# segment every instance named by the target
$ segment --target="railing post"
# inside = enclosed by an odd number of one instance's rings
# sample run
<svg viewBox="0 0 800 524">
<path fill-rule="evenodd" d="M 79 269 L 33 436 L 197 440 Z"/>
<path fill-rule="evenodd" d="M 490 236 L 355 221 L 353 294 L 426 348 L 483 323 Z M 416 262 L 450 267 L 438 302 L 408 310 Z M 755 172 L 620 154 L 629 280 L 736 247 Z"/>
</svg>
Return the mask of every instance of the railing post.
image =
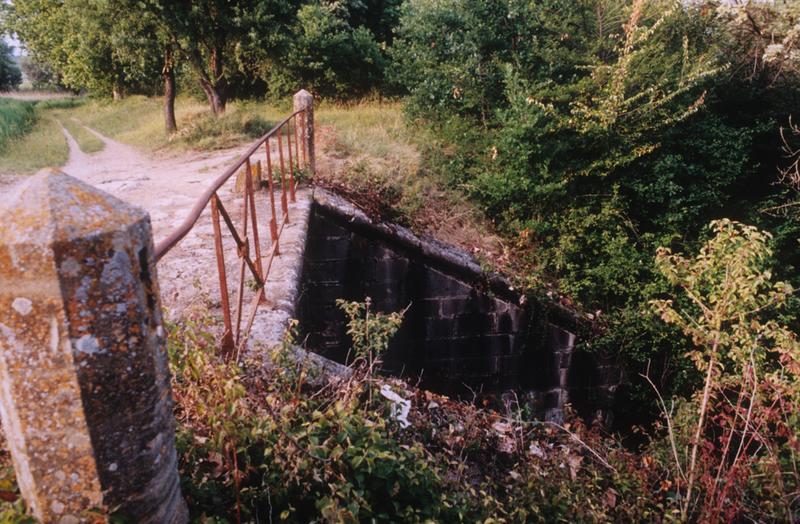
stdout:
<svg viewBox="0 0 800 524">
<path fill-rule="evenodd" d="M 0 412 L 19 487 L 32 514 L 41 522 L 88 522 L 95 511 L 115 512 L 129 522 L 160 523 L 185 523 L 189 516 L 179 488 L 170 381 L 149 216 L 145 212 L 66 175 L 54 171 L 39 173 L 16 188 L 0 216 Z"/>
<path fill-rule="evenodd" d="M 306 166 L 309 172 L 312 176 L 316 173 L 315 168 L 314 141 L 314 119 L 313 96 L 305 90 L 301 90 L 293 95 L 293 103 L 294 111 L 304 111 L 301 115 L 301 133 L 303 142 L 303 147 L 306 154 Z"/>
</svg>

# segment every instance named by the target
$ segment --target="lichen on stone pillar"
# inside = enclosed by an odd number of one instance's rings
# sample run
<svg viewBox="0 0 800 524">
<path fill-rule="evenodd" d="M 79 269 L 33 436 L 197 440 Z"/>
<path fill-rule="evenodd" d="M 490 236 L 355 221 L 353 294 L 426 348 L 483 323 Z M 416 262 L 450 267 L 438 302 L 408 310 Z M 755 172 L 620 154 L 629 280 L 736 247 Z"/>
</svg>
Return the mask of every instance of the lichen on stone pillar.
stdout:
<svg viewBox="0 0 800 524">
<path fill-rule="evenodd" d="M 314 110 L 313 95 L 306 90 L 302 89 L 293 95 L 293 108 L 295 112 L 303 110 L 304 112 L 302 116 L 300 125 L 303 138 L 305 142 L 303 145 L 308 153 L 307 162 L 308 168 L 311 174 L 315 174 L 314 133 Z"/>
<path fill-rule="evenodd" d="M 45 171 L 18 185 L 0 207 L 0 411 L 20 490 L 32 514 L 42 522 L 83 522 L 90 518 L 88 512 L 114 512 L 131 522 L 180 523 L 187 521 L 187 510 L 179 489 L 170 381 L 148 214 L 78 180 L 55 171 Z"/>
</svg>

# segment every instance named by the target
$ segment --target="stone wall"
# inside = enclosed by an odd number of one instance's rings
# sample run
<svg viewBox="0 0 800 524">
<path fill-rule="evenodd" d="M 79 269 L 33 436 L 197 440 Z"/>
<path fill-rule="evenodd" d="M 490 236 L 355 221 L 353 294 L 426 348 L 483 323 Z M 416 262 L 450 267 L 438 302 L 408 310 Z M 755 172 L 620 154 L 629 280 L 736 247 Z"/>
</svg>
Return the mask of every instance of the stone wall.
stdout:
<svg viewBox="0 0 800 524">
<path fill-rule="evenodd" d="M 408 308 L 401 329 L 393 339 L 385 359 L 386 372 L 419 380 L 422 387 L 451 395 L 471 397 L 475 393 L 522 392 L 540 417 L 559 418 L 564 404 L 572 401 L 584 415 L 593 416 L 595 410 L 610 406 L 617 378 L 597 374 L 593 357 L 574 353 L 576 316 L 529 300 L 514 291 L 500 275 L 486 273 L 472 258 L 457 249 L 432 240 L 422 240 L 403 227 L 375 222 L 344 200 L 317 189 L 310 217 L 298 308 L 304 345 L 335 361 L 345 362 L 350 342 L 344 313 L 334 304 L 337 298 L 362 301 L 369 296 L 376 311 L 391 312 Z"/>
</svg>

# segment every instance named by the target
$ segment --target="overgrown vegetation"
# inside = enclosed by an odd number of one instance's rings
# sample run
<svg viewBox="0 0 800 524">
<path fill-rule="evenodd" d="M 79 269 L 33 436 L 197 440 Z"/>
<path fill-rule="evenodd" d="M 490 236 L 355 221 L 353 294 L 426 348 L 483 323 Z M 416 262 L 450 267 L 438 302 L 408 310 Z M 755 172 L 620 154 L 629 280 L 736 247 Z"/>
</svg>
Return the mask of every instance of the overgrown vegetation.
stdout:
<svg viewBox="0 0 800 524">
<path fill-rule="evenodd" d="M 315 380 L 314 370 L 283 347 L 272 354 L 276 365 L 269 371 L 223 362 L 217 355 L 213 337 L 204 331 L 207 320 L 199 317 L 171 331 L 170 352 L 175 378 L 184 489 L 196 520 L 255 521 L 281 520 L 290 522 L 331 521 L 417 522 L 431 519 L 441 522 L 473 521 L 493 518 L 497 521 L 608 520 L 634 520 L 658 507 L 639 493 L 646 476 L 638 473 L 634 457 L 582 425 L 562 427 L 526 422 L 515 408 L 502 416 L 373 375 L 389 337 L 398 328 L 401 317 L 370 312 L 368 304 L 340 303 L 350 316 L 350 331 L 356 339 L 352 375 Z"/>
<path fill-rule="evenodd" d="M 656 406 L 651 387 L 637 376 L 649 366 L 661 389 L 686 392 L 700 377 L 680 355 L 688 348 L 672 328 L 653 321 L 645 305 L 668 289 L 668 282 L 657 272 L 649 254 L 662 245 L 691 250 L 699 244 L 702 223 L 726 216 L 773 231 L 778 275 L 796 281 L 798 222 L 779 219 L 762 211 L 786 201 L 775 167 L 782 163 L 779 132 L 800 101 L 796 56 L 797 3 L 747 3 L 736 6 L 655 0 L 570 2 L 551 0 L 523 5 L 511 2 L 436 2 L 412 0 L 405 4 L 397 45 L 393 48 L 396 77 L 409 88 L 408 111 L 419 123 L 430 125 L 438 139 L 424 153 L 425 166 L 473 197 L 516 249 L 516 274 L 533 289 L 555 285 L 564 302 L 591 315 L 595 335 L 583 347 L 626 363 L 630 382 L 630 407 L 618 421 L 621 427 L 646 420 Z M 797 316 L 796 302 L 789 309 Z"/>
<path fill-rule="evenodd" d="M 33 125 L 35 121 L 35 116 L 34 105 L 30 103 L 21 101 L 0 98 L 0 151 L 4 150 L 7 146 L 10 140 L 23 134 L 29 130 Z"/>
<path fill-rule="evenodd" d="M 371 311 L 369 298 L 363 303 L 337 302 L 349 317 L 348 332 L 353 342 L 351 375 L 319 377 L 311 365 L 286 345 L 273 351 L 273 366 L 266 372 L 256 364 L 237 365 L 220 359 L 207 316 L 196 316 L 170 332 L 170 355 L 174 373 L 184 489 L 195 517 L 245 521 L 420 521 L 567 522 L 714 521 L 740 519 L 786 522 L 797 509 L 797 381 L 800 376 L 800 342 L 775 316 L 793 290 L 785 282 L 771 282 L 769 234 L 727 220 L 711 224 L 709 239 L 696 257 L 686 258 L 660 249 L 656 264 L 678 291 L 673 299 L 652 303 L 665 322 L 678 324 L 691 340 L 688 356 L 707 378 L 704 384 L 683 400 L 663 400 L 663 428 L 639 454 L 625 449 L 617 440 L 573 418 L 564 425 L 528 420 L 524 406 L 511 401 L 503 414 L 458 402 L 376 375 L 389 340 L 402 323 L 402 313 L 385 314 Z"/>
<path fill-rule="evenodd" d="M 14 58 L 13 53 L 13 49 L 6 41 L 0 41 L 0 91 L 7 91 L 17 88 L 22 82 L 22 73 L 18 64 Z"/>
<path fill-rule="evenodd" d="M 30 174 L 42 168 L 64 165 L 68 155 L 67 143 L 56 119 L 49 113 L 48 108 L 62 106 L 62 102 L 40 102 L 36 104 L 0 98 L 0 119 L 7 134 L 4 140 L 0 141 L 0 174 Z"/>
<path fill-rule="evenodd" d="M 250 363 L 227 363 L 217 357 L 209 319 L 198 315 L 173 328 L 170 344 L 178 406 L 184 487 L 197 519 L 251 520 L 500 521 L 792 521 L 798 515 L 798 318 L 798 271 L 800 140 L 796 111 L 800 104 L 800 2 L 682 2 L 675 0 L 407 0 L 403 2 L 194 2 L 175 7 L 169 2 L 15 0 L 3 23 L 28 43 L 37 78 L 125 100 L 97 99 L 59 114 L 120 140 L 153 150 L 169 145 L 207 149 L 243 143 L 262 133 L 289 109 L 268 101 L 306 86 L 325 99 L 317 108 L 318 170 L 314 183 L 344 193 L 367 211 L 467 246 L 484 261 L 513 273 L 520 286 L 580 311 L 590 327 L 580 349 L 613 358 L 626 371 L 614 430 L 641 435 L 634 450 L 576 419 L 562 427 L 524 419 L 525 407 L 511 403 L 504 413 L 487 412 L 377 377 L 381 346 L 401 319 L 370 314 L 368 304 L 348 304 L 356 358 L 351 375 L 320 386 L 311 369 L 278 350 L 275 368 L 265 373 Z M 0 110 L 1 171 L 23 156 L 56 165 L 66 149 L 52 113 L 11 102 Z M 164 90 L 164 103 L 144 97 Z M 400 419 L 409 407 L 409 427 Z"/>
</svg>

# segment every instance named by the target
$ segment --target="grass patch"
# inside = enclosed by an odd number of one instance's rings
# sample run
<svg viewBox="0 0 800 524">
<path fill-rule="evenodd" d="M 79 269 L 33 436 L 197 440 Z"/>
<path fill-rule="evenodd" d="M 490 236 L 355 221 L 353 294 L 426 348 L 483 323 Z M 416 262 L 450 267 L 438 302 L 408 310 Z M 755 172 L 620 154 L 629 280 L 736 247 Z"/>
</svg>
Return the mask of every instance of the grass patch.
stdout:
<svg viewBox="0 0 800 524">
<path fill-rule="evenodd" d="M 68 149 L 66 140 L 56 120 L 47 111 L 42 111 L 32 129 L 26 134 L 10 140 L 0 156 L 0 174 L 31 174 L 45 167 L 59 167 L 67 161 L 68 155 Z"/>
<path fill-rule="evenodd" d="M 163 103 L 162 99 L 132 96 L 121 101 L 93 100 L 71 112 L 72 116 L 85 125 L 116 140 L 147 150 L 153 150 L 168 147 L 182 149 L 217 150 L 244 144 L 263 134 L 289 110 L 280 110 L 264 102 L 242 102 L 236 101 L 229 103 L 226 114 L 220 118 L 212 117 L 205 103 L 189 97 L 179 97 L 176 101 L 176 112 L 178 132 L 170 138 L 164 133 Z"/>
<path fill-rule="evenodd" d="M 86 104 L 70 112 L 70 116 L 75 118 L 83 124 L 113 139 L 147 150 L 157 149 L 167 144 L 167 138 L 164 133 L 161 100 L 142 96 L 130 96 L 121 101 L 101 100 L 91 100 Z M 184 108 L 179 114 L 187 112 Z"/>
<path fill-rule="evenodd" d="M 24 134 L 32 128 L 36 119 L 36 113 L 34 104 L 28 102 L 10 99 L 0 98 L 0 151 L 4 150 L 10 141 L 15 138 Z"/>
<path fill-rule="evenodd" d="M 82 125 L 71 118 L 61 113 L 57 113 L 53 116 L 63 125 L 76 141 L 83 152 L 89 154 L 101 151 L 104 147 L 104 143 Z"/>
<path fill-rule="evenodd" d="M 463 193 L 450 183 L 425 167 L 420 152 L 430 140 L 429 130 L 408 127 L 401 102 L 366 102 L 344 105 L 321 103 L 316 111 L 317 139 L 317 168 L 316 183 L 343 194 L 374 216 L 408 225 L 419 233 L 431 235 L 457 245 L 496 267 L 503 267 L 508 264 L 510 255 L 493 231 L 493 227 L 482 213 L 464 197 Z"/>
<path fill-rule="evenodd" d="M 216 117 L 208 113 L 197 113 L 184 120 L 183 125 L 179 125 L 179 130 L 171 140 L 176 143 L 191 148 L 203 150 L 212 150 L 223 149 L 247 143 L 266 134 L 283 116 L 274 108 L 264 103 L 250 102 L 237 102 L 230 104 L 224 116 Z"/>
</svg>

